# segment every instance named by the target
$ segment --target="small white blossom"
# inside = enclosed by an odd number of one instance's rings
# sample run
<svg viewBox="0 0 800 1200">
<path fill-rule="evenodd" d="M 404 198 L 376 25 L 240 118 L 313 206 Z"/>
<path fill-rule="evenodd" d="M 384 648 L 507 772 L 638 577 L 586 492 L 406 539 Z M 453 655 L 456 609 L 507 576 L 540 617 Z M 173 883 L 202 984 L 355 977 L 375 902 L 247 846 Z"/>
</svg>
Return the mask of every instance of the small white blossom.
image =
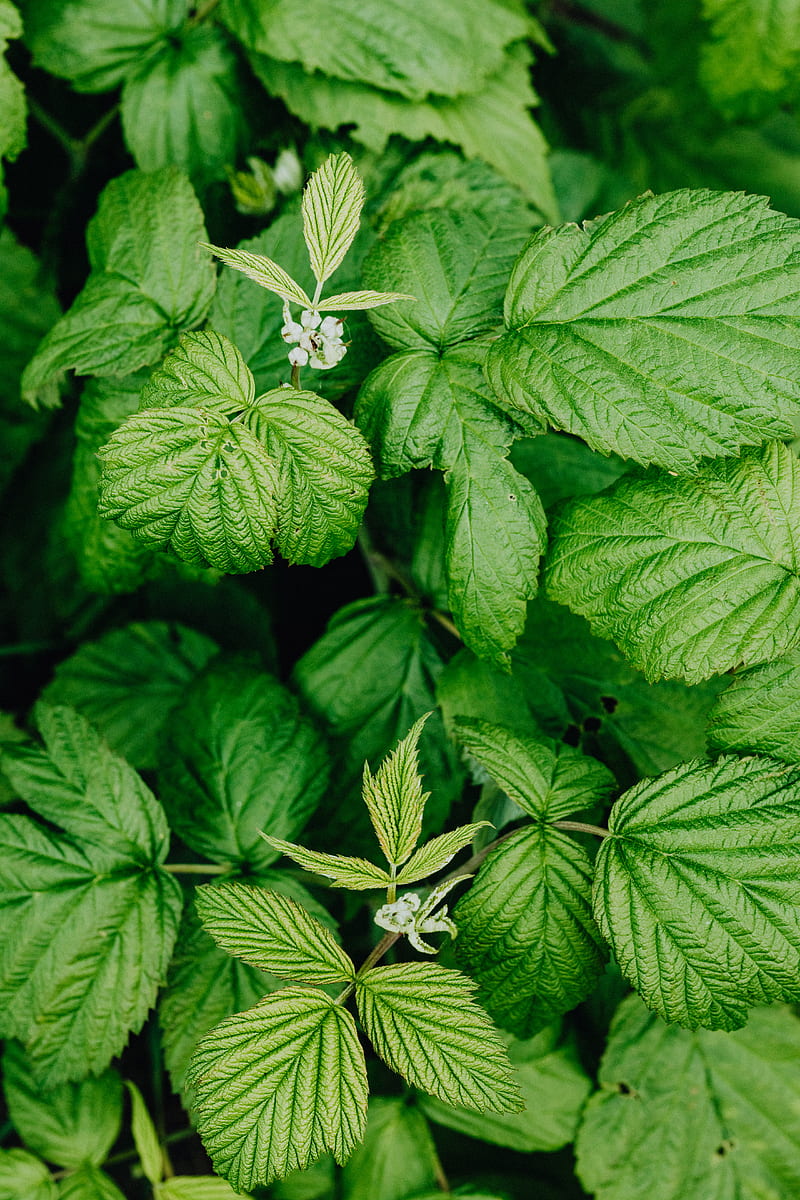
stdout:
<svg viewBox="0 0 800 1200">
<path fill-rule="evenodd" d="M 333 316 L 327 316 L 322 321 L 320 327 L 320 332 L 326 339 L 341 339 L 343 331 L 344 325 L 342 320 Z"/>
<path fill-rule="evenodd" d="M 283 194 L 288 194 L 300 190 L 303 180 L 303 169 L 299 157 L 293 149 L 288 148 L 281 151 L 277 158 L 272 172 L 274 183 Z"/>
<path fill-rule="evenodd" d="M 292 321 L 287 321 L 281 329 L 281 335 L 284 341 L 288 343 L 297 343 L 304 332 L 302 326 Z"/>
<path fill-rule="evenodd" d="M 335 317 L 327 317 L 322 321 L 319 311 L 308 309 L 301 312 L 299 323 L 293 320 L 288 302 L 283 307 L 284 322 L 281 332 L 282 340 L 296 347 L 289 352 L 289 361 L 294 366 L 310 364 L 313 368 L 327 370 L 336 365 L 345 355 L 347 347 L 342 338 L 344 327 L 343 321 Z"/>
<path fill-rule="evenodd" d="M 308 351 L 300 347 L 296 347 L 289 351 L 288 357 L 289 361 L 292 366 L 303 366 L 307 364 L 309 360 L 309 355 Z"/>
<path fill-rule="evenodd" d="M 471 877 L 464 875 L 436 886 L 424 902 L 413 892 L 405 893 L 392 903 L 388 903 L 379 909 L 374 918 L 376 924 L 387 931 L 406 935 L 414 948 L 420 953 L 435 954 L 437 950 L 421 939 L 420 933 L 448 932 L 454 939 L 457 935 L 457 929 L 453 921 L 449 918 L 447 906 L 442 906 L 438 912 L 434 911 L 448 892 L 460 882 Z"/>
</svg>

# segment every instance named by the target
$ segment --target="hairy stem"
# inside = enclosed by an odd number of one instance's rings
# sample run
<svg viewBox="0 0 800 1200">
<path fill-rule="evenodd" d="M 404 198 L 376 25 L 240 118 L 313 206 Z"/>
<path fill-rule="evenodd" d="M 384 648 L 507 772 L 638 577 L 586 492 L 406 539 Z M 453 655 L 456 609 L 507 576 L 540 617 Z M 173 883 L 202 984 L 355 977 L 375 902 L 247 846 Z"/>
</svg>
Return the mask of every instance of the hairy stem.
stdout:
<svg viewBox="0 0 800 1200">
<path fill-rule="evenodd" d="M 300 368 L 299 364 L 293 364 L 291 374 L 291 386 L 297 390 L 301 390 L 300 379 Z"/>
<path fill-rule="evenodd" d="M 610 836 L 609 830 L 593 824 L 576 821 L 562 820 L 549 823 L 555 828 L 568 831 L 581 832 L 594 835 L 602 839 Z"/>
</svg>

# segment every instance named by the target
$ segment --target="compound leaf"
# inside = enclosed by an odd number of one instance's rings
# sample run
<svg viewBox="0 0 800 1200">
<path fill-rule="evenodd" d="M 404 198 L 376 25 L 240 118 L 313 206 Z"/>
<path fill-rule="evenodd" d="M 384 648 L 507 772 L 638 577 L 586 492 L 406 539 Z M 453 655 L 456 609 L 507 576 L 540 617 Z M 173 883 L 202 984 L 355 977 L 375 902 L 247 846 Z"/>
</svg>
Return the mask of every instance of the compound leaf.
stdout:
<svg viewBox="0 0 800 1200">
<path fill-rule="evenodd" d="M 23 1197 L 27 1200 L 55 1200 L 58 1194 L 56 1186 L 46 1165 L 34 1156 L 21 1149 L 4 1150 L 0 1148 L 0 1195 L 8 1200 L 19 1200 Z"/>
<path fill-rule="evenodd" d="M 551 821 L 608 800 L 615 787 L 614 777 L 604 765 L 569 746 L 542 738 L 523 737 L 505 727 L 484 721 L 456 718 L 454 733 L 470 754 L 484 766 L 500 786 L 525 812 L 540 821 Z"/>
<path fill-rule="evenodd" d="M 182 335 L 178 345 L 151 374 L 141 392 L 140 409 L 147 409 L 197 405 L 229 417 L 252 405 L 255 393 L 253 377 L 236 346 L 225 337 L 210 329 Z"/>
<path fill-rule="evenodd" d="M 568 225 L 534 234 L 516 264 L 506 294 L 506 334 L 492 346 L 487 366 L 492 385 L 505 402 L 586 440 L 593 448 L 678 471 L 688 471 L 702 456 L 728 456 L 768 438 L 789 437 L 800 394 L 794 364 L 798 346 L 797 303 L 800 269 L 795 221 L 770 210 L 765 199 L 734 193 L 686 190 L 641 198 L 586 228 Z"/>
<path fill-rule="evenodd" d="M 736 674 L 730 684 L 720 695 L 708 715 L 708 741 L 716 749 L 763 753 L 793 763 L 800 763 L 800 723 L 797 718 L 800 707 L 800 650 L 796 649 L 783 657 Z"/>
<path fill-rule="evenodd" d="M 397 302 L 414 300 L 414 297 L 404 293 L 382 292 L 371 290 L 356 291 L 336 294 L 324 298 L 317 306 L 317 311 L 358 311 L 372 309 Z"/>
<path fill-rule="evenodd" d="M 290 987 L 266 997 L 255 1008 L 227 1019 L 201 1039 L 190 1067 L 188 1079 L 197 1127 L 217 1171 L 237 1190 L 265 1184 L 307 1165 L 327 1150 L 341 1164 L 363 1135 L 366 1121 L 367 1083 L 365 1063 L 352 1016 L 325 993 Z"/>
<path fill-rule="evenodd" d="M 649 677 L 683 677 L 691 684 L 740 665 L 753 665 L 784 653 L 800 639 L 800 581 L 797 570 L 800 524 L 796 516 L 800 482 L 800 460 L 783 444 L 772 443 L 742 455 L 741 459 L 709 462 L 693 476 L 679 479 L 662 477 L 620 483 L 604 495 L 571 503 L 555 526 L 546 576 L 549 595 L 587 617 L 594 632 L 614 639 L 628 658 Z"/>
<path fill-rule="evenodd" d="M 409 885 L 436 873 L 449 863 L 457 853 L 474 840 L 479 830 L 489 825 L 488 821 L 479 821 L 440 835 L 419 848 L 408 860 L 397 875 L 396 880 L 397 885 Z"/>
<path fill-rule="evenodd" d="M 300 305 L 306 309 L 313 309 L 313 303 L 301 286 L 281 267 L 271 259 L 263 255 L 237 249 L 223 248 L 205 243 L 205 248 L 209 250 L 226 265 L 236 269 L 261 286 L 290 302 Z"/>
<path fill-rule="evenodd" d="M 65 1083 L 43 1092 L 20 1044 L 9 1040 L 3 1054 L 3 1088 L 10 1117 L 19 1136 L 29 1148 L 48 1161 L 62 1167 L 75 1169 L 86 1164 L 100 1165 L 104 1162 L 120 1131 L 122 1116 L 122 1092 L 121 1081 L 116 1071 L 109 1070 L 97 1077 L 91 1076 L 77 1083 Z"/>
<path fill-rule="evenodd" d="M 364 890 L 376 888 L 385 888 L 391 884 L 391 876 L 382 868 L 364 859 L 318 852 L 265 834 L 265 839 L 273 849 L 290 858 L 304 869 L 328 877 L 333 881 L 332 886 L 345 888 L 351 890 Z"/>
<path fill-rule="evenodd" d="M 164 409 L 147 409 L 131 417 L 114 433 L 102 451 L 103 467 L 99 512 L 132 532 L 139 541 L 153 549 L 170 550 L 185 562 L 200 566 L 212 566 L 223 572 L 244 573 L 257 570 L 272 560 L 271 540 L 277 520 L 275 493 L 279 482 L 273 461 L 252 431 L 239 421 L 230 421 L 215 411 L 178 406 Z"/>
<path fill-rule="evenodd" d="M 737 1200 L 741 1197 L 780 1197 L 794 1195 L 800 1187 L 800 1127 L 797 1074 L 800 1063 L 800 1023 L 795 1015 L 779 1008 L 754 1010 L 746 1027 L 731 1034 L 699 1031 L 692 1033 L 675 1026 L 666 1026 L 633 996 L 624 1000 L 615 1017 L 599 1073 L 600 1090 L 589 1101 L 577 1139 L 578 1174 L 585 1187 L 600 1200 L 697 1200 Z"/>
<path fill-rule="evenodd" d="M 591 913 L 591 861 L 582 847 L 558 830 L 540 825 L 517 830 L 490 853 L 470 888 L 453 911 L 459 934 L 454 947 L 459 966 L 480 984 L 478 998 L 500 1025 L 513 1031 L 518 1037 L 528 1037 L 563 1013 L 573 1008 L 591 992 L 603 970 L 604 953 Z"/>
<path fill-rule="evenodd" d="M 341 264 L 357 233 L 365 196 L 364 185 L 348 153 L 330 156 L 313 174 L 303 193 L 302 206 L 303 230 L 312 269 L 319 284 L 324 282 Z"/>
<path fill-rule="evenodd" d="M 327 400 L 312 392 L 278 387 L 259 397 L 247 421 L 274 463 L 278 478 L 276 543 L 288 562 L 319 566 L 352 548 L 363 516 L 374 473 L 367 443 L 357 427 Z"/>
<path fill-rule="evenodd" d="M 0 863 L 0 903 L 4 910 L 1 939 L 0 1003 L 3 1035 L 19 1038 L 28 1050 L 30 1065 L 44 1088 L 104 1070 L 112 1056 L 120 1052 L 131 1030 L 140 1029 L 165 973 L 176 935 L 182 901 L 180 887 L 161 867 L 168 848 L 168 832 L 162 809 L 130 768 L 103 746 L 82 719 L 66 710 L 40 711 L 49 751 L 9 747 L 3 759 L 32 808 L 49 821 L 48 826 L 17 813 L 0 817 L 4 854 Z"/>
<path fill-rule="evenodd" d="M 419 839 L 425 805 L 430 793 L 422 791 L 422 780 L 419 770 L 418 743 L 428 715 L 416 721 L 409 732 L 373 774 L 366 763 L 364 770 L 362 795 L 380 845 L 389 863 L 394 867 L 404 863 L 412 853 Z"/>
<path fill-rule="evenodd" d="M 383 1060 L 412 1084 L 448 1102 L 479 1111 L 514 1112 L 522 1107 L 520 1094 L 510 1069 L 506 1049 L 487 1015 L 472 998 L 476 985 L 461 973 L 433 963 L 404 963 L 374 968 L 357 981 L 356 994 L 359 1013 L 366 1032 Z"/>
<path fill-rule="evenodd" d="M 204 886 L 195 890 L 195 904 L 204 927 L 222 949 L 250 965 L 279 977 L 299 982 L 321 985 L 352 980 L 355 974 L 353 963 L 336 942 L 330 932 L 301 905 L 278 892 L 237 882 L 224 882 Z"/>
<path fill-rule="evenodd" d="M 667 1020 L 693 1028 L 734 1029 L 745 1023 L 749 1007 L 774 1001 L 800 999 L 800 928 L 795 891 L 795 866 L 800 840 L 800 774 L 797 769 L 770 759 L 721 757 L 716 763 L 690 762 L 632 788 L 615 803 L 609 819 L 610 836 L 602 842 L 596 862 L 593 902 L 594 915 L 621 968 L 648 1005 Z"/>
<path fill-rule="evenodd" d="M 168 720 L 158 789 L 174 831 L 197 852 L 221 863 L 246 863 L 253 869 L 261 869 L 279 857 L 260 836 L 260 830 L 291 836 L 301 831 L 328 786 L 329 761 L 325 742 L 309 720 L 301 714 L 295 697 L 273 676 L 237 661 L 219 659 L 197 678 Z"/>
</svg>

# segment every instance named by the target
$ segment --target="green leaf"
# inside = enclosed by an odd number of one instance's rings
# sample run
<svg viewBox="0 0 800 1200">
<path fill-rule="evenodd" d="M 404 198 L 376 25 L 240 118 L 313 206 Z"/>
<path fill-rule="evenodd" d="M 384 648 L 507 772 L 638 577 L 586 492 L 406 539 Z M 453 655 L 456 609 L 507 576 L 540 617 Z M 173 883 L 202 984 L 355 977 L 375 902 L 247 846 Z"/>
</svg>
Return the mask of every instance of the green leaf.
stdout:
<svg viewBox="0 0 800 1200">
<path fill-rule="evenodd" d="M 0 836 L 6 851 L 0 863 L 1 950 L 0 1001 L 3 1035 L 20 1038 L 28 1050 L 31 1067 L 44 1088 L 104 1070 L 111 1058 L 122 1050 L 130 1031 L 140 1029 L 164 976 L 176 935 L 181 905 L 180 887 L 161 867 L 168 848 L 168 830 L 161 807 L 128 765 L 107 750 L 75 712 L 38 708 L 47 750 L 6 746 L 2 766 L 25 800 L 48 824 L 17 814 L 0 816 Z"/>
<path fill-rule="evenodd" d="M 216 644 L 205 636 L 180 624 L 160 621 L 136 622 L 108 632 L 95 641 L 85 642 L 69 657 L 56 666 L 53 680 L 44 691 L 43 697 L 50 704 L 74 706 L 100 732 L 111 748 L 138 769 L 155 767 L 164 723 L 194 677 L 218 651 Z"/>
<path fill-rule="evenodd" d="M 240 662 L 220 659 L 197 678 L 168 720 L 158 789 L 174 831 L 196 852 L 221 863 L 245 863 L 258 871 L 278 858 L 258 834 L 264 829 L 280 837 L 296 835 L 304 826 L 326 790 L 329 766 L 325 742 L 309 720 L 301 715 L 297 701 L 276 678 Z"/>
<path fill-rule="evenodd" d="M 14 160 L 26 145 L 26 103 L 24 85 L 11 70 L 4 57 L 0 57 L 0 158 Z M 22 24 L 17 7 L 8 0 L 4 0 L 0 9 L 0 55 L 4 54 L 9 39 L 16 39 L 22 35 Z M 2 181 L 3 169 L 0 162 L 0 221 L 5 217 L 7 202 L 6 189 Z"/>
<path fill-rule="evenodd" d="M 81 581 L 89 590 L 107 595 L 134 591 L 157 570 L 155 553 L 113 522 L 102 518 L 97 512 L 101 466 L 97 452 L 123 420 L 138 410 L 140 392 L 147 373 L 140 371 L 127 376 L 88 380 L 83 389 L 75 425 L 76 444 L 73 460 L 72 480 L 64 515 L 64 536 L 74 557 Z"/>
<path fill-rule="evenodd" d="M 2 447 L 0 458 L 0 491 L 4 491 L 30 447 L 45 432 L 46 418 L 20 403 L 20 379 L 24 367 L 32 355 L 39 341 L 58 318 L 60 310 L 51 287 L 41 279 L 41 264 L 26 247 L 18 243 L 10 231 L 4 228 L 0 234 L 0 343 L 3 347 L 3 355 L 0 361 L 0 443 Z"/>
<path fill-rule="evenodd" d="M 216 1170 L 237 1190 L 267 1183 L 309 1163 L 328 1150 L 341 1164 L 364 1134 L 367 1102 L 367 1079 L 363 1052 L 360 1047 L 354 1020 L 346 1010 L 323 993 L 291 987 L 265 997 L 257 1007 L 224 1021 L 200 1041 L 188 1075 L 197 1127 Z"/>
<path fill-rule="evenodd" d="M 179 39 L 164 40 L 155 52 L 134 63 L 127 75 L 122 95 L 121 112 L 125 141 L 140 168 L 149 171 L 172 165 L 180 167 L 201 184 L 225 177 L 225 166 L 236 161 L 245 132 L 236 55 L 221 31 L 209 25 L 200 25 L 182 32 Z"/>
<path fill-rule="evenodd" d="M 277 981 L 221 951 L 202 927 L 192 905 L 187 905 L 165 986 L 159 997 L 159 1022 L 162 1034 L 165 1064 L 169 1073 L 173 1089 L 185 1098 L 185 1074 L 199 1039 L 220 1021 L 236 1012 L 252 1007 L 267 993 L 277 987 Z M 292 894 L 305 898 L 306 903 L 313 904 L 310 895 L 299 885 L 275 872 L 258 880 L 272 887 L 283 886 Z"/>
<path fill-rule="evenodd" d="M 171 551 L 185 562 L 236 574 L 257 570 L 272 560 L 271 542 L 277 518 L 275 493 L 278 483 L 274 463 L 256 436 L 241 422 L 228 420 L 214 411 L 188 407 L 146 410 L 132 417 L 112 435 L 104 450 L 99 513 L 116 521 L 150 548 Z"/>
<path fill-rule="evenodd" d="M 703 0 L 702 13 L 709 24 L 708 38 L 701 50 L 700 77 L 713 103 L 726 118 L 750 120 L 766 114 L 797 92 L 797 72 L 800 67 L 800 5 L 794 0 L 787 3 L 776 0 Z"/>
<path fill-rule="evenodd" d="M 317 311 L 354 311 L 372 309 L 401 301 L 413 300 L 416 298 L 404 293 L 388 292 L 381 292 L 369 290 L 336 294 L 323 299 L 317 306 Z"/>
<path fill-rule="evenodd" d="M 316 279 L 320 284 L 329 278 L 342 263 L 358 231 L 365 195 L 363 183 L 349 155 L 343 153 L 330 156 L 313 174 L 304 191 L 302 202 L 303 230 L 312 269 Z M 330 27 L 326 32 L 326 41 L 330 35 Z"/>
<path fill-rule="evenodd" d="M 204 927 L 221 948 L 252 966 L 279 977 L 297 982 L 321 985 L 352 980 L 356 974 L 353 963 L 336 942 L 330 932 L 301 905 L 278 892 L 237 882 L 204 885 L 195 891 L 195 903 Z"/>
<path fill-rule="evenodd" d="M 70 80 L 78 91 L 101 92 L 114 88 L 124 79 L 129 70 L 155 46 L 179 29 L 186 17 L 186 0 L 123 0 L 110 11 L 103 0 L 55 0 L 25 0 L 25 40 L 32 52 L 36 65 L 53 74 Z"/>
<path fill-rule="evenodd" d="M 419 848 L 408 860 L 397 875 L 396 880 L 397 885 L 407 885 L 425 879 L 443 869 L 459 851 L 472 842 L 480 829 L 490 825 L 485 821 L 479 821 L 440 835 Z"/>
<path fill-rule="evenodd" d="M 430 793 L 422 791 L 422 778 L 419 771 L 418 743 L 428 714 L 416 721 L 408 733 L 379 767 L 374 776 L 367 763 L 364 768 L 362 795 L 381 848 L 391 866 L 397 867 L 409 858 L 416 846 L 420 836 L 425 805 Z"/>
<path fill-rule="evenodd" d="M 585 850 L 571 837 L 542 825 L 516 830 L 489 854 L 477 877 L 452 914 L 460 934 L 454 946 L 458 965 L 474 977 L 480 988 L 478 998 L 500 1025 L 526 1038 L 589 996 L 603 971 L 604 950 L 591 913 L 591 862 Z"/>
<path fill-rule="evenodd" d="M 209 329 L 202 332 L 183 334 L 178 345 L 152 373 L 141 391 L 140 409 L 152 409 L 194 405 L 229 416 L 252 406 L 255 394 L 253 377 L 236 346 L 225 337 Z"/>
<path fill-rule="evenodd" d="M 447 349 L 441 355 L 425 349 L 394 354 L 369 375 L 358 396 L 355 416 L 372 441 L 381 470 L 386 476 L 414 467 L 431 465 L 444 470 L 447 488 L 446 545 L 449 604 L 464 640 L 475 652 L 504 662 L 524 626 L 527 599 L 535 595 L 540 554 L 544 548 L 545 519 L 538 495 L 505 458 L 517 430 L 492 399 L 482 373 L 488 346 L 473 342 Z"/>
<path fill-rule="evenodd" d="M 390 752 L 416 719 L 433 708 L 434 687 L 443 665 L 418 609 L 404 600 L 378 596 L 343 608 L 331 621 L 325 633 L 296 664 L 294 679 L 309 709 L 329 728 L 339 747 L 339 769 L 333 774 L 339 795 L 350 795 L 357 787 L 365 759 L 374 765 Z M 436 713 L 429 720 L 419 742 L 422 773 L 433 794 L 425 812 L 430 823 L 442 819 L 454 797 L 460 794 L 463 776 L 455 750 L 443 736 L 440 719 Z M 336 841 L 346 849 L 353 836 L 354 817 L 352 803 L 337 819 L 341 822 Z M 348 685 L 358 672 L 359 688 Z"/>
<path fill-rule="evenodd" d="M 656 197 L 646 196 L 584 229 L 569 225 L 535 234 L 517 261 L 506 293 L 506 334 L 492 346 L 487 366 L 492 385 L 505 402 L 582 438 L 593 448 L 678 471 L 687 471 L 703 456 L 734 455 L 744 446 L 791 435 L 791 418 L 800 397 L 793 364 L 796 350 L 796 296 L 800 285 L 794 221 L 770 210 L 763 198 L 727 193 L 682 190 Z"/>
<path fill-rule="evenodd" d="M 429 96 L 424 102 L 412 103 L 400 95 L 361 83 L 344 81 L 316 72 L 312 75 L 295 63 L 284 63 L 260 54 L 250 57 L 255 70 L 269 91 L 280 96 L 294 114 L 315 128 L 335 129 L 348 124 L 350 136 L 379 155 L 393 132 L 415 143 L 430 138 L 461 147 L 466 157 L 483 159 L 518 187 L 551 222 L 559 219 L 547 158 L 547 143 L 529 111 L 539 101 L 530 83 L 531 52 L 522 41 L 511 48 L 499 66 L 479 91 L 452 98 Z M 469 48 L 469 63 L 474 62 L 474 47 Z"/>
<path fill-rule="evenodd" d="M 514 444 L 510 456 L 515 468 L 529 480 L 539 494 L 545 510 L 561 500 L 596 493 L 613 484 L 627 469 L 626 464 L 615 456 L 601 455 L 591 450 L 585 443 L 562 433 L 551 432 L 521 439 Z"/>
<path fill-rule="evenodd" d="M 753 1005 L 800 998 L 800 926 L 795 899 L 793 863 L 800 837 L 800 776 L 796 769 L 769 759 L 728 757 L 714 763 L 690 762 L 626 792 L 613 806 L 609 820 L 610 836 L 603 841 L 596 861 L 593 906 L 596 919 L 621 968 L 648 1005 L 667 1020 L 688 1026 L 733 1029 L 743 1025 Z"/>
<path fill-rule="evenodd" d="M 258 398 L 253 413 L 245 419 L 274 463 L 278 481 L 276 542 L 283 556 L 290 562 L 321 566 L 352 548 L 361 522 L 374 472 L 368 446 L 358 428 L 327 400 L 309 391 L 277 388 Z"/>
<path fill-rule="evenodd" d="M 781 443 L 771 443 L 738 459 L 707 463 L 696 475 L 675 480 L 666 476 L 620 483 L 605 495 L 573 502 L 555 525 L 546 575 L 548 595 L 588 617 L 594 632 L 614 639 L 628 658 L 649 677 L 682 677 L 692 683 L 743 664 L 748 666 L 777 657 L 800 639 L 800 582 L 796 568 L 800 530 L 794 512 L 800 481 L 800 461 Z"/>
<path fill-rule="evenodd" d="M 413 214 L 393 224 L 364 261 L 363 281 L 369 288 L 395 288 L 418 298 L 374 313 L 370 320 L 383 339 L 393 347 L 405 350 L 432 348 L 438 351 L 496 329 L 502 321 L 502 302 L 510 270 L 525 240 L 530 224 L 523 214 L 499 212 L 486 219 L 474 212 L 439 209 Z"/>
<path fill-rule="evenodd" d="M 157 1185 L 164 1175 L 164 1156 L 156 1129 L 140 1091 L 132 1081 L 126 1080 L 131 1106 L 131 1130 L 136 1150 L 144 1175 L 152 1185 Z"/>
<path fill-rule="evenodd" d="M 357 980 L 356 996 L 360 1018 L 371 1041 L 384 1061 L 412 1084 L 444 1100 L 480 1111 L 513 1112 L 522 1108 L 521 1096 L 512 1076 L 505 1047 L 485 1012 L 472 999 L 476 985 L 464 975 L 434 963 L 405 963 L 375 968 Z"/>
<path fill-rule="evenodd" d="M 209 250 L 226 265 L 241 272 L 256 283 L 286 300 L 311 310 L 314 304 L 303 289 L 283 268 L 266 256 L 241 250 L 223 248 L 205 243 L 205 248 Z"/>
<path fill-rule="evenodd" d="M 241 1193 L 235 1192 L 226 1181 L 214 1176 L 173 1176 L 160 1185 L 156 1193 L 156 1200 L 235 1200 Z"/>
<path fill-rule="evenodd" d="M 800 650 L 794 650 L 782 658 L 736 674 L 728 687 L 720 695 L 708 715 L 708 743 L 716 749 L 763 753 L 793 763 L 800 763 L 800 728 L 797 717 L 800 700 Z"/>
<path fill-rule="evenodd" d="M 414 0 L 395 0 L 389 26 L 379 0 L 342 0 L 321 24 L 310 0 L 276 0 L 266 9 L 223 0 L 222 17 L 229 26 L 250 48 L 289 62 L 299 61 L 307 73 L 320 69 L 342 79 L 365 83 L 419 101 L 431 92 L 448 96 L 473 92 L 501 65 L 505 45 L 527 35 L 526 20 L 501 0 L 431 0 L 422 13 Z"/>
<path fill-rule="evenodd" d="M 436 1185 L 438 1160 L 435 1147 L 426 1121 L 417 1108 L 403 1100 L 378 1097 L 370 1100 L 364 1142 L 357 1147 L 342 1173 L 343 1192 L 348 1200 L 404 1200 Z"/>
<path fill-rule="evenodd" d="M 590 1081 L 582 1066 L 574 1039 L 561 1039 L 559 1026 L 554 1024 L 527 1041 L 510 1040 L 509 1056 L 525 1102 L 524 1111 L 512 1114 L 482 1113 L 452 1107 L 432 1097 L 420 1096 L 422 1111 L 434 1121 L 473 1138 L 525 1153 L 557 1150 L 573 1140 L 583 1108 L 591 1087 Z"/>
<path fill-rule="evenodd" d="M 4 1150 L 0 1149 L 0 1200 L 56 1200 L 57 1193 L 56 1186 L 45 1164 L 35 1157 L 20 1149 Z"/>
<path fill-rule="evenodd" d="M 98 210 L 87 229 L 87 246 L 93 273 L 72 306 L 45 337 L 22 377 L 23 394 L 31 402 L 57 403 L 56 386 L 61 373 L 68 368 L 80 374 L 123 375 L 160 359 L 180 330 L 200 323 L 207 312 L 215 287 L 215 270 L 198 243 L 205 235 L 202 212 L 187 177 L 172 167 L 148 174 L 131 171 L 111 181 L 101 195 Z"/>
<path fill-rule="evenodd" d="M 528 814 L 541 821 L 552 821 L 608 800 L 616 787 L 614 777 L 606 767 L 569 746 L 543 739 L 519 736 L 509 729 L 483 721 L 458 719 L 455 724 L 455 734 L 471 755 L 483 765 L 507 794 Z"/>
<path fill-rule="evenodd" d="M 59 1200 L 125 1200 L 123 1194 L 110 1177 L 93 1166 L 85 1166 L 59 1181 L 58 1190 Z"/>
<path fill-rule="evenodd" d="M 732 1034 L 687 1031 L 666 1025 L 644 1009 L 635 997 L 629 997 L 619 1008 L 600 1069 L 600 1090 L 590 1099 L 577 1140 L 578 1172 L 584 1186 L 601 1200 L 709 1200 L 792 1196 L 800 1187 L 800 1123 L 796 1101 L 800 1039 L 798 1018 L 780 1009 L 754 1011 L 746 1027 Z"/>
<path fill-rule="evenodd" d="M 76 1168 L 86 1164 L 102 1165 L 120 1132 L 122 1114 L 122 1090 L 119 1075 L 111 1069 L 98 1077 L 90 1077 L 78 1083 L 65 1083 L 43 1093 L 38 1080 L 32 1072 L 26 1055 L 18 1043 L 8 1041 L 3 1056 L 3 1088 L 10 1117 L 21 1140 L 41 1157 L 61 1167 Z"/>
<path fill-rule="evenodd" d="M 333 881 L 332 886 L 345 888 L 351 890 L 363 890 L 388 887 L 392 881 L 388 872 L 365 859 L 321 853 L 268 835 L 264 835 L 266 841 L 275 850 L 291 859 L 306 870 L 328 877 Z"/>
</svg>

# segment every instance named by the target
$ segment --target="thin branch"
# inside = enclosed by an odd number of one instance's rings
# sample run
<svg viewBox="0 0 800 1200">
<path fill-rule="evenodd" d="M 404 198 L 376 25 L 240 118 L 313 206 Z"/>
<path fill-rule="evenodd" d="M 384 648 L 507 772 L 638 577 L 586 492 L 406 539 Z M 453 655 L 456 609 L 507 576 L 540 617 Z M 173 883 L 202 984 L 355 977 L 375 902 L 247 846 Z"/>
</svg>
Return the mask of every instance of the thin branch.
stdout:
<svg viewBox="0 0 800 1200">
<path fill-rule="evenodd" d="M 230 872 L 230 866 L 219 864 L 187 863 L 166 863 L 163 869 L 173 874 L 200 875 L 222 875 Z"/>
<path fill-rule="evenodd" d="M 74 157 L 78 143 L 63 127 L 60 123 L 45 110 L 33 96 L 27 95 L 27 102 L 28 111 L 41 126 L 50 133 L 53 138 L 58 141 L 72 161 Z"/>
<path fill-rule="evenodd" d="M 456 638 L 460 641 L 464 641 L 461 634 L 452 620 L 444 613 L 440 610 L 434 608 L 427 610 L 427 613 Z"/>
<path fill-rule="evenodd" d="M 576 821 L 566 820 L 549 822 L 555 828 L 568 831 L 580 832 L 594 835 L 602 839 L 609 837 L 610 833 L 608 829 L 593 824 Z"/>
</svg>

